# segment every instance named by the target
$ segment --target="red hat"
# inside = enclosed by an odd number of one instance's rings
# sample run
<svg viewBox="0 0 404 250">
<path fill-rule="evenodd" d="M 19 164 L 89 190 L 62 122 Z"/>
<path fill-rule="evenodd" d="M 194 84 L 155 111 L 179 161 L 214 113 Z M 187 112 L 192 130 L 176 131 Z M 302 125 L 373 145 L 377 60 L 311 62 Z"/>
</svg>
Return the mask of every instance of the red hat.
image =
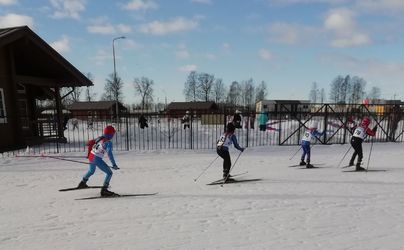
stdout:
<svg viewBox="0 0 404 250">
<path fill-rule="evenodd" d="M 361 122 L 361 125 L 366 126 L 368 126 L 370 123 L 370 119 L 368 117 L 364 117 Z"/>
<path fill-rule="evenodd" d="M 109 125 L 105 127 L 104 130 L 104 135 L 113 135 L 115 134 L 115 130 L 113 126 Z"/>
</svg>

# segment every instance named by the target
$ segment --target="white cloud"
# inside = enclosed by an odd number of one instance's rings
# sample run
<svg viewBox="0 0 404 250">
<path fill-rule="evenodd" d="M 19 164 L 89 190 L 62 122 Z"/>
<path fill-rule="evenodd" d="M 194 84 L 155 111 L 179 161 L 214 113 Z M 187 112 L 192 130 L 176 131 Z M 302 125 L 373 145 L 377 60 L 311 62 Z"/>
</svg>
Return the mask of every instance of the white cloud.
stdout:
<svg viewBox="0 0 404 250">
<path fill-rule="evenodd" d="M 324 22 L 324 27 L 327 31 L 331 33 L 332 38 L 331 45 L 335 47 L 347 47 L 365 45 L 371 43 L 371 41 L 367 34 L 361 31 L 358 27 L 355 19 L 356 13 L 350 9 L 342 8 L 337 8 L 339 9 L 334 9 L 328 12 Z"/>
<path fill-rule="evenodd" d="M 192 30 L 198 27 L 199 23 L 196 21 L 191 19 L 187 19 L 182 17 L 178 17 L 176 18 L 165 22 L 159 21 L 154 21 L 140 26 L 140 32 L 148 34 L 157 35 L 164 35 Z"/>
<path fill-rule="evenodd" d="M 115 34 L 116 32 L 116 30 L 114 26 L 110 24 L 106 24 L 102 25 L 91 25 L 87 27 L 87 30 L 91 33 L 107 35 L 111 34 Z"/>
<path fill-rule="evenodd" d="M 132 32 L 132 28 L 128 25 L 124 24 L 111 24 L 106 18 L 102 17 L 92 21 L 93 24 L 92 24 L 88 26 L 87 27 L 88 32 L 96 34 L 110 35 L 115 34 L 125 34 L 130 33 Z"/>
<path fill-rule="evenodd" d="M 393 12 L 394 13 L 398 13 L 404 11 L 404 1 L 402 0 L 357 0 L 356 6 L 357 6 L 359 10 L 375 11 L 377 12 L 384 11 L 389 13 Z"/>
<path fill-rule="evenodd" d="M 10 5 L 17 4 L 18 2 L 18 0 L 0 0 L 0 5 Z"/>
<path fill-rule="evenodd" d="M 191 0 L 192 3 L 207 4 L 212 4 L 213 3 L 212 0 Z"/>
<path fill-rule="evenodd" d="M 178 68 L 179 71 L 183 72 L 187 72 L 196 71 L 197 67 L 196 65 L 192 64 L 188 65 L 185 65 Z"/>
<path fill-rule="evenodd" d="M 131 0 L 126 5 L 125 4 L 123 8 L 127 10 L 147 10 L 156 9 L 158 8 L 158 4 L 151 0 Z"/>
<path fill-rule="evenodd" d="M 176 51 L 176 57 L 179 59 L 188 59 L 190 57 L 190 53 L 186 50 L 180 50 Z"/>
<path fill-rule="evenodd" d="M 402 79 L 404 79 L 404 63 L 383 61 L 379 59 L 370 58 L 364 59 L 351 56 L 338 55 L 334 54 L 328 54 L 323 56 L 322 61 L 327 64 L 336 66 L 339 71 L 344 71 L 349 72 L 353 75 L 363 76 L 367 81 L 373 82 L 377 82 L 381 83 L 379 87 L 386 91 L 395 91 L 399 90 L 404 91 L 402 83 Z"/>
<path fill-rule="evenodd" d="M 54 10 L 52 17 L 57 18 L 68 18 L 79 19 L 80 17 L 80 13 L 84 11 L 85 10 L 85 6 L 86 0 L 67 0 L 69 1 L 63 0 L 50 0 L 50 2 Z"/>
<path fill-rule="evenodd" d="M 31 28 L 33 28 L 34 24 L 32 17 L 28 16 L 11 13 L 10 13 L 3 16 L 0 16 L 0 28 L 12 27 L 17 26 L 22 26 L 26 25 L 30 27 Z"/>
<path fill-rule="evenodd" d="M 268 0 L 269 3 L 286 4 L 339 4 L 349 2 L 349 0 Z"/>
<path fill-rule="evenodd" d="M 105 61 L 112 60 L 112 55 L 111 51 L 104 49 L 99 49 L 94 57 L 91 58 L 91 60 L 95 61 L 95 64 L 98 65 L 104 65 Z"/>
<path fill-rule="evenodd" d="M 116 25 L 116 30 L 121 33 L 130 33 L 132 30 L 131 26 L 124 24 L 120 24 Z"/>
<path fill-rule="evenodd" d="M 54 42 L 49 45 L 57 51 L 57 52 L 61 54 L 66 53 L 70 51 L 70 42 L 67 36 L 63 36 L 61 39 Z"/>
<path fill-rule="evenodd" d="M 260 49 L 259 52 L 260 59 L 261 58 L 264 60 L 271 60 L 273 57 L 273 55 L 269 50 L 265 49 Z"/>
<path fill-rule="evenodd" d="M 125 39 L 123 42 L 123 48 L 128 49 L 140 49 L 144 47 L 143 45 L 138 43 L 131 39 Z"/>
<path fill-rule="evenodd" d="M 279 22 L 272 24 L 269 28 L 269 40 L 275 42 L 292 45 L 296 44 L 307 43 L 317 37 L 321 31 L 312 27 L 305 26 L 298 24 L 294 24 Z"/>
</svg>

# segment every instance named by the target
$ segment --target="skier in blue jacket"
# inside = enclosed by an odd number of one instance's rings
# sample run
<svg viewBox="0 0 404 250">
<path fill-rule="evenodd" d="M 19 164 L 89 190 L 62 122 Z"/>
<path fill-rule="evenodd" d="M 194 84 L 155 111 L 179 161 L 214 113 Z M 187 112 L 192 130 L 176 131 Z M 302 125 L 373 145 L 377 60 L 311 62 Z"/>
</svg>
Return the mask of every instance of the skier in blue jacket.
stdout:
<svg viewBox="0 0 404 250">
<path fill-rule="evenodd" d="M 302 156 L 301 157 L 301 161 L 299 165 L 303 166 L 306 165 L 306 168 L 313 168 L 313 165 L 310 164 L 311 150 L 311 140 L 314 138 L 324 135 L 325 130 L 321 133 L 317 130 L 318 124 L 317 122 L 313 122 L 310 126 L 311 127 L 307 128 L 304 134 L 301 142 L 301 146 L 303 150 Z M 306 163 L 305 161 L 306 155 L 307 156 Z"/>
<path fill-rule="evenodd" d="M 231 160 L 229 150 L 229 146 L 231 146 L 231 144 L 234 144 L 235 148 L 243 152 L 244 148 L 240 147 L 237 141 L 237 137 L 234 133 L 235 129 L 235 125 L 232 123 L 228 123 L 226 127 L 226 131 L 219 139 L 217 143 L 217 154 L 224 160 L 223 163 L 223 179 L 226 179 L 226 177 L 228 181 L 231 176 L 230 177 Z"/>
<path fill-rule="evenodd" d="M 104 130 L 104 134 L 96 139 L 91 143 L 89 141 L 89 151 L 88 155 L 89 163 L 89 168 L 87 173 L 83 177 L 82 181 L 79 183 L 78 188 L 87 188 L 87 182 L 89 178 L 93 175 L 97 167 L 101 170 L 106 174 L 101 192 L 101 196 L 113 196 L 117 195 L 117 194 L 108 190 L 109 183 L 113 174 L 110 167 L 102 160 L 106 152 L 112 164 L 112 168 L 115 170 L 119 169 L 114 159 L 112 152 L 112 142 L 111 140 L 115 134 L 115 130 L 113 126 L 107 126 Z"/>
</svg>

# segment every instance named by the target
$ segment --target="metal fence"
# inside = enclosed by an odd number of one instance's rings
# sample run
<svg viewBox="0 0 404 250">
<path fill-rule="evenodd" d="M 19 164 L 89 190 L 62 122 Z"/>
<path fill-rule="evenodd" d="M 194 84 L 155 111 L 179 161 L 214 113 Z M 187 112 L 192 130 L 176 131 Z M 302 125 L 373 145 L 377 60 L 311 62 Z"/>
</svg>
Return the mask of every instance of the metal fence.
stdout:
<svg viewBox="0 0 404 250">
<path fill-rule="evenodd" d="M 117 133 L 113 140 L 114 144 L 114 150 L 138 150 L 189 149 L 215 149 L 216 141 L 224 131 L 225 124 L 233 120 L 234 109 L 226 109 L 219 112 L 207 113 L 191 111 L 189 125 L 183 122 L 181 115 L 172 115 L 157 113 L 129 114 L 120 115 L 119 119 L 90 117 L 75 117 L 68 120 L 64 129 L 65 144 L 54 138 L 58 136 L 56 121 L 48 116 L 30 122 L 35 125 L 40 138 L 47 138 L 45 142 L 28 147 L 29 153 L 48 153 L 85 152 L 87 141 L 101 135 L 105 126 L 111 124 L 116 127 Z M 240 127 L 235 132 L 241 146 L 250 147 L 276 145 L 299 145 L 304 131 L 313 122 L 317 122 L 319 132 L 325 131 L 324 135 L 316 139 L 314 143 L 325 144 L 343 144 L 349 142 L 352 132 L 352 126 L 366 116 L 371 118 L 371 126 L 378 126 L 376 137 L 369 138 L 365 141 L 384 142 L 402 142 L 404 133 L 403 110 L 400 105 L 357 105 L 323 104 L 306 106 L 281 104 L 271 111 L 258 113 L 246 110 L 242 111 Z M 140 126 L 139 119 L 143 115 L 147 120 L 147 127 Z M 13 151 L 5 154 L 19 154 L 27 148 L 17 151 Z"/>
</svg>

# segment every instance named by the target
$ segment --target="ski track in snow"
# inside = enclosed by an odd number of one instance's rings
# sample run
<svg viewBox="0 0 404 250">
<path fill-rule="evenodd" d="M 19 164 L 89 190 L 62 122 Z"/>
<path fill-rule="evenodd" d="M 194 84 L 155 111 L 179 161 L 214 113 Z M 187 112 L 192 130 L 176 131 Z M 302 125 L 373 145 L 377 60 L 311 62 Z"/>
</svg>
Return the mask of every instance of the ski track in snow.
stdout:
<svg viewBox="0 0 404 250">
<path fill-rule="evenodd" d="M 121 170 L 115 171 L 111 183 L 111 190 L 121 194 L 158 192 L 156 196 L 78 201 L 74 199 L 98 195 L 99 189 L 58 192 L 58 189 L 76 186 L 87 169 L 86 165 L 46 158 L 4 158 L 0 160 L 0 249 L 404 249 L 404 169 L 401 162 L 402 156 L 401 144 L 387 144 L 375 144 L 369 168 L 388 170 L 384 172 L 345 173 L 336 166 L 349 145 L 316 146 L 312 152 L 312 163 L 325 163 L 318 169 L 300 169 L 287 167 L 299 161 L 299 154 L 290 162 L 289 157 L 296 151 L 296 147 L 271 147 L 247 149 L 237 163 L 233 173 L 249 171 L 239 179 L 262 178 L 262 181 L 226 185 L 208 186 L 204 184 L 220 178 L 222 162 L 220 157 L 198 181 L 193 181 L 217 155 L 212 151 L 167 151 L 156 153 L 121 152 L 115 156 Z M 98 169 L 88 184 L 97 185 L 102 183 L 104 174 Z M 370 145 L 364 145 L 364 160 L 367 160 Z M 233 162 L 239 153 L 231 150 Z"/>
</svg>

